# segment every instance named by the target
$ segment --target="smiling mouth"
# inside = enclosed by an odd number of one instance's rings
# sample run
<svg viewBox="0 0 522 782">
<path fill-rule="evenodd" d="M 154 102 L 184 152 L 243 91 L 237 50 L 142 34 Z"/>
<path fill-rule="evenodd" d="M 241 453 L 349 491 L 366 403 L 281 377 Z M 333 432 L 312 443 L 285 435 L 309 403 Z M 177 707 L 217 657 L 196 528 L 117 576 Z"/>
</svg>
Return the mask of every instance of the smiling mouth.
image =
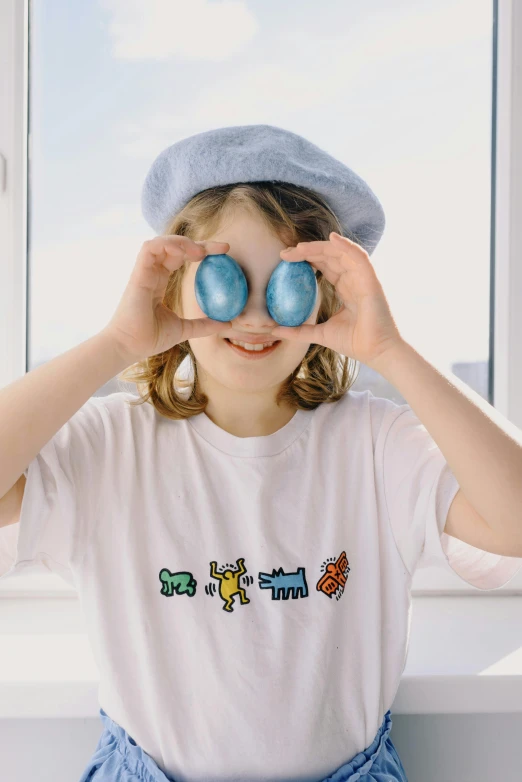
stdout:
<svg viewBox="0 0 522 782">
<path fill-rule="evenodd" d="M 229 338 L 224 338 L 224 341 L 238 354 L 250 358 L 263 357 L 273 352 L 281 342 L 281 340 L 274 341 L 273 344 L 261 350 L 258 348 L 248 349 L 232 343 Z"/>
</svg>

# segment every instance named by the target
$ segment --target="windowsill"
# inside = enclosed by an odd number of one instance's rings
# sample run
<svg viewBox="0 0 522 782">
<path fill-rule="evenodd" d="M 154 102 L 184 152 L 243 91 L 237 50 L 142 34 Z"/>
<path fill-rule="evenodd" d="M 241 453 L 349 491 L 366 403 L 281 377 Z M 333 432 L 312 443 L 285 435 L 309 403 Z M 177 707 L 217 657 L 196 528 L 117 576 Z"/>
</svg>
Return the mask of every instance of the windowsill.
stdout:
<svg viewBox="0 0 522 782">
<path fill-rule="evenodd" d="M 463 596 L 414 596 L 408 660 L 391 710 L 397 714 L 522 712 L 522 596 L 478 595 Z M 98 670 L 93 658 L 77 597 L 64 597 L 28 599 L 3 595 L 0 599 L 0 718 L 98 717 Z"/>
</svg>

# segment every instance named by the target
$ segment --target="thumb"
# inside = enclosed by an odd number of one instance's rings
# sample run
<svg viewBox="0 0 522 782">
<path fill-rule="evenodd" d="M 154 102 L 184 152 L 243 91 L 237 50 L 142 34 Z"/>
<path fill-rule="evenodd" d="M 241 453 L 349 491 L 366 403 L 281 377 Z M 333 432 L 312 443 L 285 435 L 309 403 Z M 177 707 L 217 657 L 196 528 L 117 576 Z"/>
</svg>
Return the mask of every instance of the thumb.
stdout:
<svg viewBox="0 0 522 782">
<path fill-rule="evenodd" d="M 278 339 L 285 339 L 289 341 L 302 342 L 307 342 L 311 343 L 314 341 L 314 337 L 316 330 L 316 326 L 308 324 L 304 324 L 294 327 L 277 326 L 272 329 L 271 334 Z"/>
<path fill-rule="evenodd" d="M 162 304 L 164 316 L 168 322 L 177 326 L 181 326 L 181 334 L 178 343 L 186 340 L 210 336 L 218 333 L 231 326 L 231 322 L 222 322 L 208 317 L 192 318 L 188 319 L 180 318 L 167 307 Z"/>
</svg>

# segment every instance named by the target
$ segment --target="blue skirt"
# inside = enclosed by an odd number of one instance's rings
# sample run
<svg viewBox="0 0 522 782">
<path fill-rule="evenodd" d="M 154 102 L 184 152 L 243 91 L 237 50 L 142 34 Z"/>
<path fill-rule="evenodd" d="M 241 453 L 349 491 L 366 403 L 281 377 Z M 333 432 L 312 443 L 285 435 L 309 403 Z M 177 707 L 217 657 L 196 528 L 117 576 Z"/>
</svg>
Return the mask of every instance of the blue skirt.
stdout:
<svg viewBox="0 0 522 782">
<path fill-rule="evenodd" d="M 101 707 L 100 714 L 104 727 L 93 756 L 83 774 L 79 782 L 156 782 L 176 782 L 172 777 L 168 777 L 157 765 L 150 755 L 137 745 L 133 738 L 128 735 L 126 731 L 108 716 Z M 372 743 L 363 751 L 359 753 L 321 782 L 407 782 L 406 774 L 401 761 L 389 735 L 392 727 L 391 710 L 388 710 Z"/>
</svg>

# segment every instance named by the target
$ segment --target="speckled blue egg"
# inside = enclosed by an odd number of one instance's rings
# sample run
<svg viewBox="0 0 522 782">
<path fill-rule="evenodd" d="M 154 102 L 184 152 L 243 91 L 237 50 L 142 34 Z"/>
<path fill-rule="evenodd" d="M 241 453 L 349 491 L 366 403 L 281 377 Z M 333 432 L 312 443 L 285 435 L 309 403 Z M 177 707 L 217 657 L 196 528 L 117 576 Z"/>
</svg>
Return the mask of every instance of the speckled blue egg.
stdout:
<svg viewBox="0 0 522 782">
<path fill-rule="evenodd" d="M 218 321 L 227 322 L 237 317 L 243 310 L 246 304 L 248 296 L 248 285 L 244 274 L 238 263 L 230 256 L 226 254 L 212 254 L 206 256 L 198 266 L 195 277 L 195 294 L 199 307 L 208 317 Z"/>
<path fill-rule="evenodd" d="M 314 269 L 307 261 L 290 262 L 282 260 L 275 269 L 270 278 L 266 293 L 267 307 L 272 318 L 281 326 L 295 327 L 301 325 L 311 316 L 316 302 L 317 292 L 317 284 Z"/>
</svg>

